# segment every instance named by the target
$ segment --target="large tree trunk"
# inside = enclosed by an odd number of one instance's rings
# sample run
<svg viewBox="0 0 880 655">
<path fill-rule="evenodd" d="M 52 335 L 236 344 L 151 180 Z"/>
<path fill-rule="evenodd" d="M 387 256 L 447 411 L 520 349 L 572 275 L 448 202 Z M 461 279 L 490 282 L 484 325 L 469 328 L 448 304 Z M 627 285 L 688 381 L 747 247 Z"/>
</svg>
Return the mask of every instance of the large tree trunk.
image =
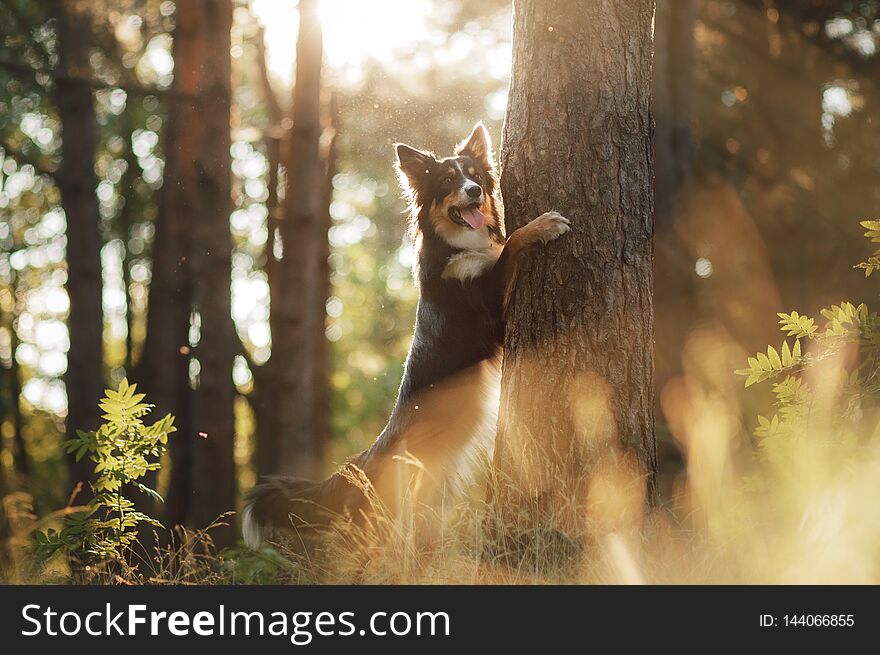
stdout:
<svg viewBox="0 0 880 655">
<path fill-rule="evenodd" d="M 283 252 L 280 275 L 281 296 L 272 299 L 273 327 L 279 331 L 273 335 L 273 351 L 271 362 L 274 371 L 275 427 L 278 436 L 278 473 L 310 477 L 321 474 L 323 455 L 322 442 L 315 426 L 314 351 L 314 333 L 319 322 L 323 324 L 323 312 L 317 317 L 315 309 L 317 266 L 322 220 L 322 169 L 319 145 L 321 130 L 320 80 L 322 56 L 322 38 L 317 1 L 301 0 L 299 6 L 300 19 L 297 46 L 296 81 L 293 102 L 293 127 L 287 157 L 288 186 L 285 201 L 285 213 L 280 228 Z"/>
<path fill-rule="evenodd" d="M 202 0 L 200 26 L 201 56 L 201 76 L 198 101 L 199 113 L 195 157 L 197 180 L 198 210 L 193 214 L 191 250 L 194 307 L 200 318 L 200 337 L 196 353 L 200 368 L 192 405 L 191 422 L 201 438 L 195 439 L 193 458 L 193 491 L 189 523 L 198 528 L 204 528 L 224 513 L 234 509 L 236 493 L 236 472 L 234 458 L 234 404 L 236 392 L 232 377 L 233 360 L 237 350 L 237 338 L 231 316 L 231 263 L 232 241 L 229 222 L 231 208 L 231 144 L 230 123 L 231 101 L 231 38 L 232 0 Z M 212 532 L 216 544 L 224 546 L 234 543 L 234 533 L 229 527 Z"/>
<path fill-rule="evenodd" d="M 513 71 L 503 137 L 501 185 L 508 233 L 551 208 L 570 218 L 572 232 L 527 256 L 511 295 L 505 338 L 501 409 L 495 459 L 500 478 L 497 499 L 503 512 L 536 507 L 535 517 L 547 516 L 548 508 L 563 505 L 586 508 L 595 529 L 603 518 L 613 522 L 642 511 L 644 498 L 653 494 L 655 462 L 653 388 L 651 67 L 653 0 L 556 1 L 516 0 L 514 10 Z M 606 511 L 612 505 L 633 511 Z"/>
<path fill-rule="evenodd" d="M 96 119 L 91 88 L 86 80 L 91 78 L 89 61 L 91 17 L 85 5 L 62 1 L 56 8 L 55 15 L 57 28 L 60 75 L 55 80 L 55 100 L 61 124 L 62 138 L 62 158 L 56 178 L 67 223 L 67 291 L 70 302 L 68 322 L 69 338 L 68 363 L 65 378 L 68 406 L 66 429 L 68 438 L 76 437 L 76 429 L 95 430 L 100 424 L 99 402 L 103 391 L 103 329 L 100 219 L 96 195 L 96 177 L 94 172 Z M 77 463 L 71 456 L 69 460 L 70 484 L 85 483 L 91 478 L 93 465 L 86 457 Z"/>
</svg>

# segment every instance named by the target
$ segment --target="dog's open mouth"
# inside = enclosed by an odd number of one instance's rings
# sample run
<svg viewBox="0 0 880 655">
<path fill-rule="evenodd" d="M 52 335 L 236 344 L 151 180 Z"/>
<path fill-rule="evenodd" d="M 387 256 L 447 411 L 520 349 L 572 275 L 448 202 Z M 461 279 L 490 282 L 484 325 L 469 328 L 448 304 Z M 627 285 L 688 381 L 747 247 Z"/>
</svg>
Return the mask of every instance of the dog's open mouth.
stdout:
<svg viewBox="0 0 880 655">
<path fill-rule="evenodd" d="M 480 203 L 473 203 L 465 207 L 461 208 L 453 206 L 449 208 L 449 215 L 452 221 L 460 225 L 476 230 L 482 228 L 485 223 L 485 216 L 480 210 Z"/>
</svg>

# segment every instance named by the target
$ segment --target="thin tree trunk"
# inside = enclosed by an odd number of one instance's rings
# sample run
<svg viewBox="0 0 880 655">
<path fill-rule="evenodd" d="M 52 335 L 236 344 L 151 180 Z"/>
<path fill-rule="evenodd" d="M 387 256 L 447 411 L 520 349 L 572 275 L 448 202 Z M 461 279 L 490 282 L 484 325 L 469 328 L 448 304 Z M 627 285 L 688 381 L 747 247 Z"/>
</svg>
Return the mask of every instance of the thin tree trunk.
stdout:
<svg viewBox="0 0 880 655">
<path fill-rule="evenodd" d="M 571 219 L 571 232 L 528 255 L 512 293 L 506 329 L 500 419 L 494 460 L 501 480 L 496 497 L 503 512 L 529 506 L 542 508 L 535 516 L 546 515 L 547 504 L 567 496 L 600 519 L 602 493 L 610 490 L 641 512 L 645 496 L 653 494 L 655 462 L 653 390 L 651 67 L 653 0 L 556 1 L 516 0 L 514 10 L 513 72 L 503 136 L 501 183 L 508 233 L 551 208 Z"/>
<path fill-rule="evenodd" d="M 200 337 L 196 354 L 200 368 L 192 406 L 192 425 L 201 438 L 196 439 L 193 456 L 193 494 L 189 522 L 197 528 L 206 527 L 222 514 L 234 509 L 236 494 L 236 471 L 234 457 L 234 404 L 236 392 L 232 377 L 232 369 L 238 341 L 231 315 L 231 264 L 232 242 L 229 221 L 231 209 L 231 54 L 232 0 L 203 0 L 200 39 L 203 45 L 199 97 L 199 123 L 194 127 L 198 134 L 196 155 L 198 210 L 193 215 L 192 261 L 194 306 L 201 319 Z M 235 534 L 231 528 L 223 528 L 212 532 L 215 543 L 224 546 L 234 544 Z"/>
<path fill-rule="evenodd" d="M 30 460 L 28 454 L 23 432 L 24 423 L 21 408 L 21 382 L 19 366 L 15 354 L 18 348 L 19 342 L 17 333 L 14 327 L 14 319 L 20 309 L 20 303 L 16 301 L 8 327 L 11 336 L 10 343 L 11 362 L 8 372 L 9 378 L 9 384 L 10 408 L 14 434 L 13 441 L 13 469 L 21 482 L 26 480 L 30 473 Z M 14 274 L 12 280 L 12 289 L 16 288 L 18 281 L 18 275 Z"/>
<path fill-rule="evenodd" d="M 655 22 L 655 36 L 653 86 L 653 111 L 656 123 L 654 135 L 654 199 L 656 232 L 655 283 L 656 333 L 656 387 L 659 395 L 667 382 L 681 373 L 681 352 L 691 323 L 699 318 L 694 259 L 680 236 L 687 196 L 693 177 L 693 146 L 691 134 L 693 107 L 694 33 L 696 18 L 695 0 L 658 0 Z"/>
<path fill-rule="evenodd" d="M 15 326 L 15 318 L 20 315 L 23 304 L 21 294 L 17 293 L 19 276 L 13 269 L 8 289 L 9 288 L 15 300 L 10 312 L 0 311 L 3 326 L 8 330 L 11 338 L 9 346 L 10 364 L 8 368 L 2 367 L 3 383 L 3 392 L 8 392 L 9 415 L 3 415 L 2 421 L 10 420 L 13 426 L 12 457 L 11 476 L 7 476 L 7 471 L 2 461 L 3 457 L 2 443 L 4 439 L 0 436 L 0 579 L 9 584 L 17 579 L 15 551 L 10 540 L 13 535 L 13 527 L 6 508 L 13 502 L 6 497 L 16 490 L 29 488 L 30 463 L 23 432 L 23 419 L 21 409 L 21 386 L 19 366 L 16 357 L 19 341 Z M 2 397 L 0 404 L 8 400 Z"/>
<path fill-rule="evenodd" d="M 137 165 L 137 158 L 133 151 L 132 140 L 134 128 L 131 112 L 127 107 L 123 117 L 122 133 L 125 140 L 124 153 L 126 164 L 126 169 L 121 181 L 124 203 L 118 221 L 118 235 L 123 244 L 122 275 L 122 280 L 126 303 L 125 317 L 126 325 L 125 350 L 124 368 L 127 375 L 132 376 L 134 363 L 134 343 L 133 336 L 134 314 L 131 293 L 131 272 L 132 256 L 130 248 L 131 230 L 136 209 L 136 202 L 138 193 L 135 187 Z"/>
<path fill-rule="evenodd" d="M 316 238 L 317 255 L 315 313 L 313 332 L 315 365 L 313 371 L 313 387 L 315 391 L 314 412 L 314 436 L 322 454 L 330 438 L 331 430 L 331 411 L 332 392 L 330 380 L 331 368 L 331 349 L 326 334 L 326 307 L 331 291 L 330 245 L 328 233 L 332 225 L 330 210 L 333 192 L 333 178 L 336 172 L 338 121 L 338 110 L 335 96 L 331 96 L 327 110 L 327 124 L 321 138 L 322 159 L 324 163 L 324 175 L 321 190 L 321 213 Z"/>
<path fill-rule="evenodd" d="M 266 154 L 269 166 L 268 179 L 268 195 L 266 203 L 268 236 L 264 253 L 264 264 L 270 295 L 270 332 L 275 340 L 280 333 L 279 321 L 280 311 L 276 311 L 282 297 L 281 284 L 281 262 L 276 256 L 276 246 L 280 246 L 280 231 L 283 209 L 279 196 L 279 172 L 283 160 L 282 151 L 284 132 L 282 125 L 284 117 L 269 76 L 263 33 L 261 29 L 256 37 L 258 62 L 262 93 L 270 123 L 266 135 Z M 257 476 L 261 478 L 275 473 L 278 468 L 279 446 L 279 436 L 275 420 L 276 412 L 275 375 L 280 357 L 271 358 L 261 366 L 251 366 L 255 384 L 249 398 L 254 413 L 255 425 L 256 455 L 255 460 Z"/>
<path fill-rule="evenodd" d="M 322 451 L 314 424 L 314 359 L 312 335 L 317 318 L 315 312 L 317 253 L 316 237 L 321 219 L 321 166 L 319 148 L 321 129 L 320 79 L 322 55 L 322 39 L 317 1 L 301 0 L 299 6 L 300 19 L 297 46 L 296 81 L 293 103 L 293 125 L 287 163 L 288 184 L 281 230 L 283 253 L 281 264 L 281 298 L 273 298 L 273 315 L 276 311 L 278 334 L 273 334 L 273 356 L 275 361 L 276 425 L 279 449 L 278 472 L 310 477 L 321 473 Z"/>
<path fill-rule="evenodd" d="M 192 307 L 192 282 L 189 256 L 191 236 L 190 218 L 197 212 L 195 151 L 199 147 L 196 141 L 196 127 L 201 121 L 196 100 L 201 60 L 199 37 L 201 14 L 198 2 L 187 2 L 177 8 L 173 47 L 175 73 L 164 140 L 165 166 L 152 251 L 152 273 L 149 291 L 146 336 L 138 374 L 148 398 L 157 406 L 157 414 L 173 413 L 178 431 L 170 439 L 171 476 L 164 509 L 164 524 L 171 527 L 185 523 L 189 508 L 191 491 L 192 445 L 195 436 L 190 417 L 190 388 L 188 371 L 190 359 L 189 326 Z"/>
<path fill-rule="evenodd" d="M 67 223 L 67 288 L 70 304 L 68 321 L 69 339 L 68 363 L 65 378 L 68 406 L 66 429 L 68 438 L 76 437 L 76 429 L 95 430 L 100 422 L 99 402 L 103 391 L 103 329 L 100 219 L 96 195 L 96 177 L 94 172 L 96 119 L 91 87 L 85 80 L 91 78 L 89 60 L 91 17 L 85 5 L 62 1 L 56 8 L 60 75 L 56 77 L 54 94 L 62 129 L 62 158 L 56 178 Z M 69 457 L 70 484 L 84 483 L 90 479 L 92 466 L 86 457 L 78 463 Z"/>
<path fill-rule="evenodd" d="M 254 389 L 250 396 L 256 423 L 256 467 L 259 477 L 282 472 L 312 477 L 321 473 L 324 446 L 329 430 L 329 353 L 324 332 L 324 320 L 329 292 L 328 243 L 330 178 L 335 165 L 333 158 L 333 130 L 322 132 L 320 122 L 320 72 L 322 56 L 321 35 L 316 3 L 307 1 L 300 5 L 300 32 L 297 55 L 297 79 L 292 110 L 293 130 L 285 136 L 282 112 L 269 80 L 261 34 L 257 38 L 261 84 L 271 124 L 267 131 L 267 156 L 269 161 L 268 238 L 265 254 L 265 266 L 272 302 L 270 323 L 273 340 L 272 356 L 263 366 L 253 366 Z M 283 203 L 276 193 L 278 162 L 285 161 L 287 172 Z M 282 254 L 280 261 L 274 256 L 280 250 Z"/>
<path fill-rule="evenodd" d="M 3 328 L 9 330 L 11 337 L 9 366 L 0 366 L 0 411 L 0 422 L 4 422 L 11 418 L 15 422 L 16 438 L 18 438 L 19 392 L 15 387 L 17 375 L 15 355 L 17 347 L 17 337 L 14 327 L 16 307 L 7 313 L 0 303 L 0 316 Z M 12 483 L 7 475 L 4 454 L 4 438 L 0 434 L 0 581 L 9 582 L 12 578 L 12 555 L 9 540 L 11 536 L 11 528 L 6 512 L 6 497 L 12 490 Z M 13 443 L 12 454 L 13 459 L 12 478 L 17 477 L 17 446 Z M 15 288 L 17 276 L 13 275 L 9 287 L 15 297 Z M 6 405 L 8 400 L 11 417 L 7 416 Z"/>
<path fill-rule="evenodd" d="M 278 467 L 279 445 L 279 436 L 275 424 L 276 406 L 274 376 L 279 358 L 271 357 L 268 361 L 259 367 L 251 366 L 254 379 L 254 387 L 249 399 L 254 412 L 256 448 L 256 471 L 259 478 L 275 473 Z M 266 203 L 268 236 L 265 251 L 265 269 L 270 295 L 270 330 L 274 340 L 279 334 L 277 305 L 281 302 L 280 270 L 281 262 L 275 256 L 276 245 L 281 222 L 280 217 L 282 209 L 279 203 L 277 189 L 279 182 L 278 172 L 281 158 L 281 141 L 278 137 L 270 135 L 266 143 L 269 166 L 269 196 Z M 273 341 L 273 354 L 276 347 Z"/>
<path fill-rule="evenodd" d="M 694 36 L 696 13 L 695 0 L 658 0 L 655 23 L 655 39 L 653 73 L 653 112 L 656 123 L 654 138 L 655 182 L 655 220 L 658 230 L 672 219 L 680 192 L 688 185 L 693 172 L 693 146 L 691 132 L 693 108 Z"/>
<path fill-rule="evenodd" d="M 11 492 L 11 486 L 7 483 L 5 468 L 0 461 L 0 581 L 7 585 L 12 577 L 12 564 L 13 560 L 9 540 L 11 536 L 11 527 L 6 512 L 6 496 Z M 2 454 L 2 447 L 0 447 L 0 454 Z"/>
</svg>

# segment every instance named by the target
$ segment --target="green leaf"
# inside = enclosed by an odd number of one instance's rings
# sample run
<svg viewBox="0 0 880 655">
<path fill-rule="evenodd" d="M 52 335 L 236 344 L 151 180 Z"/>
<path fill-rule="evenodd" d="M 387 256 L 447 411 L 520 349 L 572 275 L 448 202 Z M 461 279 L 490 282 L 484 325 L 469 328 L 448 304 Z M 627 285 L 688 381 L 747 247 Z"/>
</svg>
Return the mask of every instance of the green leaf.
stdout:
<svg viewBox="0 0 880 655">
<path fill-rule="evenodd" d="M 144 523 L 157 526 L 162 525 L 150 516 L 134 509 L 134 502 L 122 492 L 128 485 L 135 486 L 142 492 L 162 502 L 161 495 L 137 481 L 149 472 L 159 469 L 168 434 L 175 431 L 172 415 L 168 414 L 151 426 L 145 426 L 142 420 L 153 408 L 142 393 L 136 393 L 136 386 L 126 380 L 121 382 L 117 390 L 108 389 L 98 405 L 103 412 L 104 422 L 96 432 L 77 431 L 77 437 L 63 442 L 64 451 L 74 454 L 78 461 L 88 453 L 95 464 L 95 480 L 90 484 L 94 494 L 87 510 L 66 515 L 62 520 L 62 532 L 35 533 L 34 541 L 42 556 L 49 556 L 59 549 L 67 550 L 86 560 L 117 560 L 128 557 L 128 552 L 135 542 L 139 526 Z"/>
<path fill-rule="evenodd" d="M 783 365 L 779 355 L 775 348 L 772 346 L 768 346 L 768 358 L 771 366 L 773 370 L 778 370 L 782 369 Z"/>
<path fill-rule="evenodd" d="M 779 323 L 782 331 L 786 333 L 786 336 L 793 336 L 797 338 L 808 337 L 812 335 L 818 328 L 813 319 L 806 316 L 800 315 L 798 312 L 794 311 L 789 314 L 783 313 L 776 313 L 780 319 Z"/>
</svg>

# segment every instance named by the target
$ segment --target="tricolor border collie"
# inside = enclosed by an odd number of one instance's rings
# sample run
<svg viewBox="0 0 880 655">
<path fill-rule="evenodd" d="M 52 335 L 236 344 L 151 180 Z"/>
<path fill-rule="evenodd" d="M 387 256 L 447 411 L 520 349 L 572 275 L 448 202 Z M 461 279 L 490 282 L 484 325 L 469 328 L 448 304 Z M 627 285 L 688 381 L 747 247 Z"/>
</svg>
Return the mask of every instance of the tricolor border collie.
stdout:
<svg viewBox="0 0 880 655">
<path fill-rule="evenodd" d="M 376 494 L 392 513 L 399 509 L 414 470 L 412 462 L 419 462 L 418 503 L 437 509 L 446 495 L 467 486 L 476 460 L 491 450 L 494 439 L 499 401 L 500 366 L 506 298 L 516 276 L 517 265 L 524 250 L 534 244 L 555 239 L 569 230 L 569 220 L 555 212 L 545 213 L 505 238 L 497 174 L 490 138 L 481 122 L 448 158 L 439 159 L 432 154 L 403 144 L 395 145 L 400 182 L 410 208 L 410 230 L 417 253 L 417 279 L 420 291 L 415 329 L 395 407 L 385 428 L 370 448 L 351 459 L 342 469 L 321 482 L 275 477 L 255 487 L 248 496 L 243 516 L 245 542 L 256 548 L 266 535 L 279 531 L 313 532 L 327 527 L 335 517 L 348 516 L 355 521 L 365 520 L 370 509 L 362 487 L 342 471 L 360 469 Z"/>
</svg>

